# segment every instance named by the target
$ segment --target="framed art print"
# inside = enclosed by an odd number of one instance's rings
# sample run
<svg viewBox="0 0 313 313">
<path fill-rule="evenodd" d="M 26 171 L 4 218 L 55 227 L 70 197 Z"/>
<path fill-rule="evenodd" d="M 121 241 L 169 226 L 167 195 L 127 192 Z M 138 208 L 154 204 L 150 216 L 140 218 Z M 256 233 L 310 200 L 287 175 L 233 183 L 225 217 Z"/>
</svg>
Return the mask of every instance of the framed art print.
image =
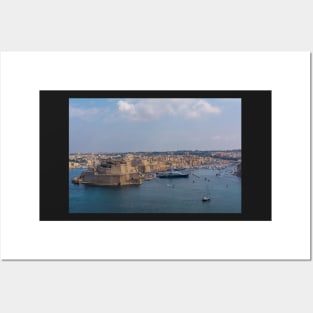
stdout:
<svg viewBox="0 0 313 313">
<path fill-rule="evenodd" d="M 48 168 L 41 161 L 40 178 L 40 220 L 271 220 L 271 91 L 40 91 L 40 160 L 48 160 L 55 150 L 59 152 L 60 159 L 53 158 Z M 50 193 L 52 189 L 60 196 L 52 200 Z M 58 126 L 53 125 L 57 118 Z M 50 175 L 52 166 L 54 175 Z"/>
</svg>

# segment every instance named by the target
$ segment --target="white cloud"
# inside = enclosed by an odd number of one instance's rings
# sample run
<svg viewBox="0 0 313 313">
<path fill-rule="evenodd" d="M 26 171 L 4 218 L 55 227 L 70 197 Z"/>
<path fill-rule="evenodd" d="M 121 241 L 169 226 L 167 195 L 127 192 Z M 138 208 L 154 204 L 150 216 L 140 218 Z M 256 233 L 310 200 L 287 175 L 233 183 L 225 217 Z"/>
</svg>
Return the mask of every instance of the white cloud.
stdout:
<svg viewBox="0 0 313 313">
<path fill-rule="evenodd" d="M 129 102 L 123 101 L 119 101 L 118 103 L 118 107 L 121 112 L 133 112 L 134 110 L 134 105 L 132 104 L 127 103 Z"/>
<path fill-rule="evenodd" d="M 118 110 L 121 115 L 131 120 L 146 120 L 157 119 L 165 115 L 179 115 L 185 118 L 198 118 L 205 114 L 217 114 L 221 113 L 220 108 L 212 105 L 206 100 L 202 99 L 140 99 L 138 100 L 121 100 L 117 102 Z"/>
<path fill-rule="evenodd" d="M 108 106 L 98 107 L 77 107 L 70 105 L 69 110 L 69 114 L 70 118 L 78 118 L 87 121 L 91 121 L 99 119 L 103 120 L 114 119 L 123 117 L 129 120 L 138 121 L 156 120 L 167 115 L 175 116 L 176 115 L 188 119 L 195 119 L 208 114 L 218 114 L 222 112 L 220 108 L 209 103 L 208 100 L 202 99 L 181 99 L 177 98 L 171 99 L 165 99 L 149 98 L 147 99 L 129 99 L 119 100 L 117 103 L 117 111 L 112 111 Z"/>
<path fill-rule="evenodd" d="M 85 121 L 91 122 L 97 120 L 106 120 L 111 119 L 113 118 L 112 111 L 107 107 L 85 107 L 87 108 L 79 107 L 75 107 L 70 105 L 69 110 L 69 117 L 72 118 L 77 118 L 82 120 Z"/>
<path fill-rule="evenodd" d="M 100 113 L 98 108 L 91 107 L 93 108 L 78 108 L 70 106 L 69 109 L 69 116 L 72 117 L 87 117 L 94 116 Z"/>
</svg>

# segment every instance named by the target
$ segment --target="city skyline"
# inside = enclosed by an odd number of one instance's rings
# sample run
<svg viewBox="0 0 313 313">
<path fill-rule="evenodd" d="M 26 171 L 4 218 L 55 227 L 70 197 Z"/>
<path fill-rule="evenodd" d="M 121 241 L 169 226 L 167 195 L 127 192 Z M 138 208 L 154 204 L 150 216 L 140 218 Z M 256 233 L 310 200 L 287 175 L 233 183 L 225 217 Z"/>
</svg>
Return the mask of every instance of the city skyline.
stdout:
<svg viewBox="0 0 313 313">
<path fill-rule="evenodd" d="M 102 154 L 107 155 L 130 154 L 159 154 L 166 155 L 168 152 L 171 156 L 173 154 L 178 155 L 182 153 L 183 152 L 190 153 L 190 155 L 197 155 L 200 153 L 217 153 L 221 152 L 226 153 L 232 153 L 241 152 L 241 149 L 233 149 L 205 150 L 197 150 L 199 149 L 193 150 L 188 150 L 184 149 L 182 150 L 174 150 L 154 151 L 112 151 L 107 152 L 101 151 L 96 151 L 92 152 L 86 151 L 78 151 L 70 152 L 69 155 L 76 155 L 78 154 L 83 155 L 87 155 L 91 154 L 93 155 Z"/>
<path fill-rule="evenodd" d="M 106 153 L 145 152 L 156 152 L 190 150 L 206 151 L 211 150 L 234 150 L 241 149 L 241 99 L 225 99 L 197 98 L 189 99 L 171 98 L 167 99 L 147 98 L 133 98 L 129 99 L 123 98 L 92 98 L 88 99 L 82 98 L 70 98 L 69 103 L 69 153 L 94 153 L 99 152 Z"/>
</svg>

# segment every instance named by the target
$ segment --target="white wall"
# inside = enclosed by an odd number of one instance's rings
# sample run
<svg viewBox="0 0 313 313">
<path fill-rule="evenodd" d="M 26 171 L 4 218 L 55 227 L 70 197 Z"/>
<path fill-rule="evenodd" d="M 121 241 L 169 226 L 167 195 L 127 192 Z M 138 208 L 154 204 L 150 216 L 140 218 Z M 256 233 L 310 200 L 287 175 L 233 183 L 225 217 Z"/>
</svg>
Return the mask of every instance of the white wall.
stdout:
<svg viewBox="0 0 313 313">
<path fill-rule="evenodd" d="M 23 261 L 7 262 L 0 261 L 0 311 L 6 312 L 216 312 L 312 312 L 313 262 L 243 262 L 107 262 Z M 275 2 L 267 0 L 261 1 L 217 1 L 214 5 L 206 1 L 116 1 L 109 5 L 99 1 L 14 1 L 2 0 L 0 8 L 0 49 L 5 51 L 12 50 L 179 50 L 283 50 L 302 51 L 313 50 L 313 36 L 312 1 L 295 1 Z"/>
</svg>

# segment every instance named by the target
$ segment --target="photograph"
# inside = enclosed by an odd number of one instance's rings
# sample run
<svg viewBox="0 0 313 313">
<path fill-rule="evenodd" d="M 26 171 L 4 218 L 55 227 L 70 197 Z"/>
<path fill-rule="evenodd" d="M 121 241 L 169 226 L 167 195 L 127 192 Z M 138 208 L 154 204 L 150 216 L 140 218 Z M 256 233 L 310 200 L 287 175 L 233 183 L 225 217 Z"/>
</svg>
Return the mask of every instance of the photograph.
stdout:
<svg viewBox="0 0 313 313">
<path fill-rule="evenodd" d="M 203 214 L 218 213 L 238 214 L 242 213 L 241 152 L 242 124 L 242 98 L 95 98 L 69 97 L 68 102 L 69 126 L 68 184 L 69 214 L 116 214 L 120 213 L 127 214 Z"/>
</svg>

